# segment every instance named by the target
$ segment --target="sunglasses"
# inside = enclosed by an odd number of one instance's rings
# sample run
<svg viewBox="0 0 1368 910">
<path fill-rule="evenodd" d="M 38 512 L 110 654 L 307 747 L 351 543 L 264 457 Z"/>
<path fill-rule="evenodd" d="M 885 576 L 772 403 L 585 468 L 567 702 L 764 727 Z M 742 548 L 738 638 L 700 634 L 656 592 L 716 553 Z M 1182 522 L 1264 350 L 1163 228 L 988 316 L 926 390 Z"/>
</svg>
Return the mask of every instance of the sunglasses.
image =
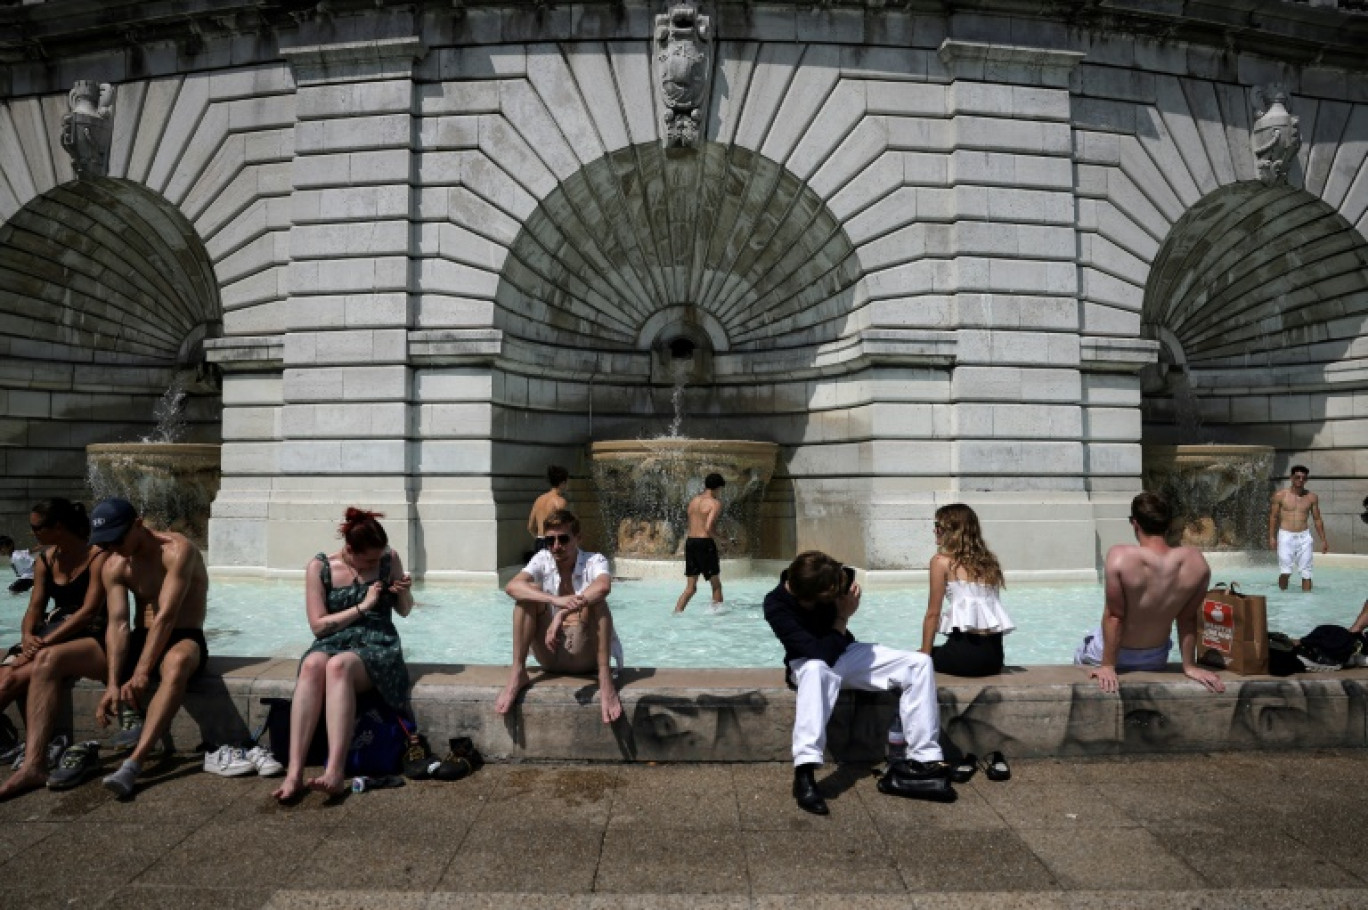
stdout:
<svg viewBox="0 0 1368 910">
<path fill-rule="evenodd" d="M 549 547 L 556 546 L 566 546 L 572 540 L 572 535 L 567 533 L 561 533 L 559 534 L 548 534 L 545 538 Z"/>
<path fill-rule="evenodd" d="M 935 523 L 933 526 L 933 531 L 938 534 L 946 531 L 947 527 L 939 523 Z"/>
<path fill-rule="evenodd" d="M 45 521 L 44 523 L 34 524 L 30 523 L 30 527 L 32 532 L 36 534 L 37 533 L 48 528 L 49 526 Z"/>
</svg>

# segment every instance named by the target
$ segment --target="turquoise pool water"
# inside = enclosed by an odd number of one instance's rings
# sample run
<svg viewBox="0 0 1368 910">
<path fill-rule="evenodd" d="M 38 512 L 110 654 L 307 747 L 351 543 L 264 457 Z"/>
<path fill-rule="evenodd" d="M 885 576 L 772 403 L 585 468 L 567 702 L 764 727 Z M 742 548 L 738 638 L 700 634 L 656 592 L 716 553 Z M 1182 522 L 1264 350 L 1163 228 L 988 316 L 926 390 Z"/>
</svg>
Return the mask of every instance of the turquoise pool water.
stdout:
<svg viewBox="0 0 1368 910">
<path fill-rule="evenodd" d="M 683 583 L 671 580 L 623 580 L 615 582 L 610 601 L 629 665 L 664 667 L 778 667 L 782 653 L 763 618 L 761 602 L 775 580 L 758 578 L 725 582 L 726 605 L 712 613 L 704 585 L 685 613 L 675 617 L 671 611 Z M 500 590 L 432 584 L 415 586 L 417 604 L 411 616 L 397 621 L 408 661 L 418 663 L 507 665 L 511 651 L 511 602 Z M 311 641 L 304 614 L 302 581 L 214 580 L 206 630 L 212 653 L 225 656 L 298 657 Z M 1103 603 L 1100 585 L 1017 585 L 1004 591 L 1004 602 L 1020 628 L 1007 637 L 1006 652 L 1011 665 L 1068 664 L 1083 633 L 1098 624 Z M 1236 580 L 1244 592 L 1268 596 L 1269 628 L 1298 636 L 1320 623 L 1349 624 L 1368 595 L 1368 569 L 1318 568 L 1313 593 L 1277 591 L 1275 567 L 1257 566 L 1246 569 L 1216 571 L 1217 580 Z M 926 586 L 869 589 L 850 627 L 858 639 L 905 648 L 918 647 L 927 594 Z M 0 601 L 0 642 L 15 642 L 25 601 L 21 596 Z"/>
</svg>

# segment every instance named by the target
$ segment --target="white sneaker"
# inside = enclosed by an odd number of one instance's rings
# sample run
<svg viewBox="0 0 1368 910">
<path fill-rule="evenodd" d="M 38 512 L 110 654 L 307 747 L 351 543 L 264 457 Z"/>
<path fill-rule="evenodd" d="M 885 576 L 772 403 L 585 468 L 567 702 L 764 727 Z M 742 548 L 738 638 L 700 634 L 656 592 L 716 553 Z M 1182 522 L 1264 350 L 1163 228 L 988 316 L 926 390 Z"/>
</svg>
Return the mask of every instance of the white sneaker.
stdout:
<svg viewBox="0 0 1368 910">
<path fill-rule="evenodd" d="M 276 759 L 268 748 L 260 745 L 256 745 L 245 753 L 245 758 L 252 763 L 260 776 L 267 777 L 279 776 L 284 773 L 284 766 Z"/>
<path fill-rule="evenodd" d="M 257 769 L 256 765 L 248 759 L 244 750 L 238 747 L 222 746 L 218 750 L 206 753 L 204 761 L 204 771 L 224 777 L 236 777 L 248 775 L 255 773 Z"/>
</svg>

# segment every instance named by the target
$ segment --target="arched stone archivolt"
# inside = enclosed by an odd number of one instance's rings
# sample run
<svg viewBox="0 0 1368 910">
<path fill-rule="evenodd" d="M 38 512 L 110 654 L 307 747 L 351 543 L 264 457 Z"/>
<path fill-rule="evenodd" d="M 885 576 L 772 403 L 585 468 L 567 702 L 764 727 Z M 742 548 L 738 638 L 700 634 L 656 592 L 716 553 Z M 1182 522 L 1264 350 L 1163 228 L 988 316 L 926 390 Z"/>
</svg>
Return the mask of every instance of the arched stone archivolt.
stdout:
<svg viewBox="0 0 1368 910">
<path fill-rule="evenodd" d="M 132 82 L 116 86 L 108 176 L 138 185 L 179 212 L 205 247 L 230 335 L 284 329 L 280 304 L 286 297 L 287 258 L 282 254 L 289 229 L 290 161 L 294 153 L 295 97 L 289 69 L 281 64 Z M 58 142 L 66 100 L 62 96 L 0 100 L 0 223 L 7 221 L 32 202 L 74 179 L 70 161 Z"/>
<path fill-rule="evenodd" d="M 85 446 L 90 443 L 132 440 L 151 432 L 156 402 L 178 378 L 190 394 L 186 412 L 193 440 L 218 440 L 220 401 L 203 371 L 203 341 L 220 333 L 222 313 L 216 280 L 205 249 L 187 220 L 166 200 L 135 182 L 99 177 L 61 184 L 29 201 L 0 226 L 0 346 L 6 357 L 0 385 L 7 402 L 4 443 L 18 448 L 7 455 L 8 498 L 0 500 L 0 513 L 25 515 L 31 501 L 53 493 L 85 499 Z"/>
<path fill-rule="evenodd" d="M 764 156 L 733 146 L 709 143 L 696 155 L 669 157 L 654 143 L 612 152 L 571 177 L 540 202 L 509 250 L 496 300 L 496 325 L 511 336 L 546 344 L 640 351 L 668 338 L 643 337 L 643 327 L 660 322 L 656 315 L 678 309 L 684 322 L 690 309 L 722 338 L 712 342 L 705 329 L 699 339 L 719 350 L 746 351 L 830 342 L 841 333 L 851 298 L 846 293 L 859 276 L 850 241 L 836 218 L 795 176 Z M 668 332 L 675 323 L 667 320 L 656 332 Z"/>
<path fill-rule="evenodd" d="M 1124 97 L 1107 95 L 1116 85 L 1108 76 L 1119 71 L 1085 68 L 1074 110 L 1080 238 L 1080 285 L 1086 334 L 1132 336 L 1140 331 L 1142 308 L 1148 312 L 1147 290 L 1160 249 L 1185 215 L 1224 188 L 1251 183 L 1258 177 L 1249 135 L 1259 102 L 1253 87 L 1197 79 L 1158 75 L 1130 86 Z M 1286 105 L 1300 120 L 1301 145 L 1285 185 L 1318 202 L 1361 240 L 1368 235 L 1368 105 L 1301 97 L 1293 93 Z M 1148 87 L 1147 97 L 1135 98 L 1136 86 Z M 1257 198 L 1276 207 L 1273 197 L 1264 193 Z M 1251 188 L 1239 192 L 1249 198 Z"/>
<path fill-rule="evenodd" d="M 1368 314 L 1368 242 L 1332 207 L 1301 190 L 1247 182 L 1221 189 L 1202 200 L 1178 221 L 1154 261 L 1143 312 L 1146 328 L 1166 330 L 1182 351 L 1176 353 L 1193 369 L 1304 370 L 1333 364 L 1361 334 Z"/>
</svg>

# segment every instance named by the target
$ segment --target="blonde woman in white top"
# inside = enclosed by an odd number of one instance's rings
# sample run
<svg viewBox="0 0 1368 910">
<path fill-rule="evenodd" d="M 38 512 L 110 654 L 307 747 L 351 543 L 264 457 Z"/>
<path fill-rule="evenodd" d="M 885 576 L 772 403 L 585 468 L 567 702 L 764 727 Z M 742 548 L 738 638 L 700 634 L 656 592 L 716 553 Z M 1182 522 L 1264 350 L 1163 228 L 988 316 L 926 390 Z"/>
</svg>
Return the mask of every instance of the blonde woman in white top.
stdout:
<svg viewBox="0 0 1368 910">
<path fill-rule="evenodd" d="M 1002 570 L 996 557 L 983 540 L 978 519 L 973 510 L 964 503 L 942 506 L 935 514 L 935 534 L 938 548 L 929 565 L 930 594 L 923 626 L 922 652 L 931 655 L 936 672 L 957 676 L 982 677 L 1001 673 L 1004 662 L 1003 635 L 1016 628 L 1000 602 L 999 591 L 1004 585 Z M 938 632 L 947 638 L 943 644 L 933 647 Z"/>
</svg>

